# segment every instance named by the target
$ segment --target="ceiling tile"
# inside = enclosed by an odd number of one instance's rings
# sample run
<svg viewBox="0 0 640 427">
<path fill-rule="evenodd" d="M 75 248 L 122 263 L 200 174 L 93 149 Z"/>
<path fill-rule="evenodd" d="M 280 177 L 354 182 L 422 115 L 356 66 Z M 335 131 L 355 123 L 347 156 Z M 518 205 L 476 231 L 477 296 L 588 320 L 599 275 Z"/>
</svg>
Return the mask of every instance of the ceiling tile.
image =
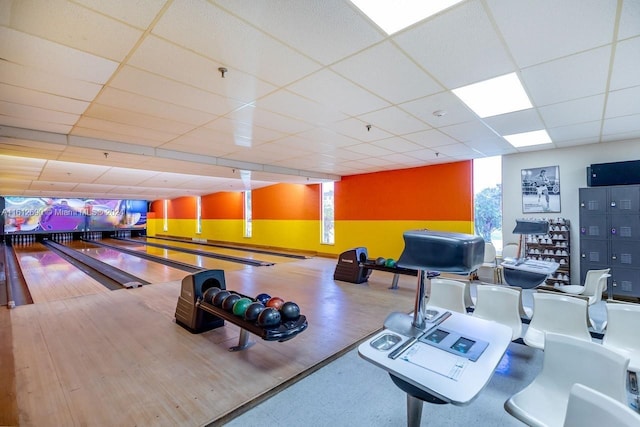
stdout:
<svg viewBox="0 0 640 427">
<path fill-rule="evenodd" d="M 634 135 L 640 131 L 640 114 L 636 114 L 623 117 L 617 117 L 606 119 L 604 123 L 602 131 L 603 135 L 618 135 L 625 134 L 630 132 Z"/>
<path fill-rule="evenodd" d="M 173 120 L 198 126 L 206 123 L 218 117 L 216 115 L 193 109 L 154 99 L 137 94 L 109 87 L 106 87 L 96 99 L 96 103 L 107 106 L 119 108 L 130 111 L 134 111 L 160 118 Z"/>
<path fill-rule="evenodd" d="M 479 118 L 451 92 L 446 91 L 399 105 L 400 108 L 412 114 L 435 128 L 452 125 L 474 120 Z"/>
<path fill-rule="evenodd" d="M 547 128 L 551 128 L 573 124 L 592 121 L 601 119 L 604 111 L 604 94 L 600 95 L 592 96 L 540 107 L 538 110 Z"/>
<path fill-rule="evenodd" d="M 84 116 L 88 118 L 92 118 L 110 122 L 112 122 L 164 132 L 171 134 L 178 135 L 192 130 L 194 126 L 189 124 L 179 122 L 136 112 L 97 104 L 93 104 L 86 112 Z"/>
<path fill-rule="evenodd" d="M 399 136 L 429 129 L 430 126 L 421 121 L 402 110 L 396 107 L 391 107 L 359 116 L 358 118 L 372 125 L 372 127 L 378 127 L 394 135 Z"/>
<path fill-rule="evenodd" d="M 68 77 L 74 79 L 103 84 L 110 78 L 118 66 L 117 62 L 102 58 L 40 38 L 21 32 L 4 27 L 0 27 L 0 56 L 5 60 L 50 73 Z"/>
<path fill-rule="evenodd" d="M 275 86 L 260 80 L 239 70 L 232 70 L 225 72 L 225 78 L 218 69 L 222 64 L 155 37 L 149 35 L 130 58 L 128 64 L 152 73 L 159 74 L 165 77 L 205 91 L 227 96 L 242 102 L 251 102 L 274 90 Z M 176 67 L 174 63 L 180 63 L 181 67 Z"/>
<path fill-rule="evenodd" d="M 0 83 L 0 99 L 7 102 L 48 109 L 60 112 L 75 114 L 82 114 L 89 105 L 88 102 L 77 100 L 56 95 L 49 94 L 15 86 L 11 86 L 6 84 Z"/>
<path fill-rule="evenodd" d="M 289 90 L 304 97 L 312 100 L 320 104 L 339 111 L 348 115 L 357 115 L 380 109 L 389 106 L 389 103 L 374 95 L 370 92 L 350 82 L 332 71 L 325 69 L 304 78 L 288 87 Z"/>
<path fill-rule="evenodd" d="M 618 116 L 624 116 L 636 114 L 640 114 L 640 86 L 614 91 L 609 94 L 605 114 L 606 119 Z"/>
<path fill-rule="evenodd" d="M 324 0 L 320 2 L 273 0 L 266 2 L 258 2 L 251 0 L 215 0 L 216 4 L 233 13 L 241 16 L 253 25 L 282 42 L 326 65 L 334 62 L 383 39 L 382 34 L 350 4 L 343 0 Z"/>
<path fill-rule="evenodd" d="M 86 52 L 112 60 L 119 61 L 125 58 L 142 34 L 142 31 L 81 6 L 65 0 L 51 0 L 44 2 L 34 2 L 22 1 L 12 2 L 10 23 L 13 28 Z"/>
<path fill-rule="evenodd" d="M 265 37 L 263 33 L 227 12 L 203 0 L 175 0 L 153 29 L 153 33 L 173 41 L 182 46 L 195 51 L 224 65 L 232 72 L 234 68 L 249 74 L 262 76 L 266 82 L 279 85 L 287 84 L 315 71 L 320 65 L 270 37 Z"/>
<path fill-rule="evenodd" d="M 432 130 L 423 131 L 404 135 L 403 138 L 407 139 L 416 143 L 424 147 L 438 147 L 444 145 L 448 145 L 460 142 L 439 130 L 432 129 Z"/>
<path fill-rule="evenodd" d="M 374 46 L 331 66 L 331 68 L 345 77 L 374 93 L 380 97 L 392 103 L 397 104 L 441 91 L 444 89 L 391 42 L 385 42 Z"/>
<path fill-rule="evenodd" d="M 272 111 L 276 111 L 295 119 L 303 120 L 309 123 L 322 125 L 344 119 L 345 115 L 337 111 L 330 107 L 307 99 L 288 91 L 282 90 L 265 97 L 257 102 L 256 107 Z"/>
<path fill-rule="evenodd" d="M 584 139 L 586 138 L 598 140 L 600 135 L 600 121 L 594 121 L 592 122 L 582 123 L 558 127 L 547 129 L 548 132 L 553 142 L 557 142 L 575 139 Z"/>
<path fill-rule="evenodd" d="M 600 48 L 549 62 L 522 70 L 522 81 L 535 106 L 542 106 L 588 96 L 600 94 L 605 92 L 609 68 L 609 60 L 611 53 L 611 46 Z"/>
<path fill-rule="evenodd" d="M 111 87 L 131 92 L 162 101 L 218 115 L 223 115 L 243 105 L 241 102 L 232 100 L 213 93 L 208 92 L 131 67 L 124 67 L 110 83 Z"/>
<path fill-rule="evenodd" d="M 153 20 L 168 0 L 148 0 L 142 1 L 120 0 L 110 0 L 106 2 L 101 0 L 75 0 L 75 2 L 121 21 L 142 29 L 144 29 L 151 24 Z"/>
<path fill-rule="evenodd" d="M 611 77 L 610 89 L 615 90 L 640 85 L 640 59 L 640 36 L 636 38 L 619 42 L 616 47 L 612 74 Z M 640 23 L 640 15 L 639 20 Z"/>
<path fill-rule="evenodd" d="M 79 116 L 76 114 L 61 112 L 35 107 L 0 101 L 0 115 L 8 116 L 20 119 L 30 119 L 43 122 L 48 122 L 56 124 L 69 125 L 74 125 Z"/>
<path fill-rule="evenodd" d="M 520 1 L 498 0 L 487 0 L 492 15 L 514 58 L 520 67 L 526 67 L 612 43 L 617 2 L 596 0 L 565 0 L 561 2 L 550 0 L 526 0 Z"/>
<path fill-rule="evenodd" d="M 86 101 L 91 101 L 98 93 L 102 86 L 98 84 L 77 80 L 28 67 L 23 66 L 5 61 L 0 61 L 0 78 L 2 82 L 7 84 L 74 99 Z"/>
<path fill-rule="evenodd" d="M 454 7 L 392 38 L 409 54 L 439 82 L 449 89 L 456 88 L 514 71 L 515 67 L 511 60 L 480 1 L 471 0 Z M 451 36 L 454 28 L 455 36 Z"/>
<path fill-rule="evenodd" d="M 0 115 L 0 123 L 6 126 L 10 126 L 18 128 L 29 129 L 56 133 L 61 134 L 67 134 L 72 130 L 72 125 L 68 125 L 35 120 L 31 118 L 23 118 L 4 116 Z"/>
<path fill-rule="evenodd" d="M 620 40 L 640 35 L 640 25 L 637 24 L 640 22 L 640 2 L 633 0 L 625 0 L 622 4 L 622 10 L 619 29 L 618 38 Z"/>
<path fill-rule="evenodd" d="M 532 109 L 526 109 L 528 110 L 523 110 L 491 117 L 485 118 L 484 121 L 488 126 L 494 130 L 500 135 L 508 135 L 542 129 L 545 128 L 536 110 Z"/>
<path fill-rule="evenodd" d="M 491 129 L 481 122 L 468 122 L 440 128 L 440 130 L 443 133 L 461 142 L 465 142 L 480 138 L 486 138 L 495 137 L 496 135 Z"/>
</svg>

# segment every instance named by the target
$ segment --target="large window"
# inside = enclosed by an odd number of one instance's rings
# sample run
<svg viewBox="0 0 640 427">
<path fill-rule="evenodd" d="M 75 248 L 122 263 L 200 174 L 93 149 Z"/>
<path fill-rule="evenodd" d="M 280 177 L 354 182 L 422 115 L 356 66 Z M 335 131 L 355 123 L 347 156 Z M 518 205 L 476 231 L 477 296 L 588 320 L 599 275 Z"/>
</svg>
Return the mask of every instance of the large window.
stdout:
<svg viewBox="0 0 640 427">
<path fill-rule="evenodd" d="M 252 221 L 251 194 L 251 190 L 244 191 L 244 237 L 248 238 L 252 237 Z"/>
<path fill-rule="evenodd" d="M 475 159 L 473 163 L 474 181 L 474 219 L 475 233 L 483 238 L 486 242 L 490 242 L 495 246 L 498 253 L 501 253 L 502 247 L 502 197 L 501 156 Z"/>
<path fill-rule="evenodd" d="M 201 197 L 199 196 L 197 197 L 196 198 L 196 234 L 201 234 L 202 230 L 201 206 Z"/>
<path fill-rule="evenodd" d="M 322 212 L 321 211 L 322 233 L 321 239 L 322 244 L 335 244 L 334 225 L 334 182 L 326 182 L 321 184 L 322 188 L 322 202 L 321 206 Z"/>
<path fill-rule="evenodd" d="M 163 231 L 168 231 L 168 201 L 169 200 L 165 199 L 163 201 Z"/>
</svg>

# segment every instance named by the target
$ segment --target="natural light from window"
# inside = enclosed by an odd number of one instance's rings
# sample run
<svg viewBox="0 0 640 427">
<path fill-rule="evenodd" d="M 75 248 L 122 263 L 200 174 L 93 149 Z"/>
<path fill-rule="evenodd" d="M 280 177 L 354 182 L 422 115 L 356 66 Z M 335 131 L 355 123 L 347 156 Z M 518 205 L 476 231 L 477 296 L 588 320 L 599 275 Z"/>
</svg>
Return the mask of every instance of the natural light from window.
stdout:
<svg viewBox="0 0 640 427">
<path fill-rule="evenodd" d="M 502 178 L 501 174 L 502 166 L 502 159 L 500 155 L 495 157 L 479 158 L 473 161 L 474 214 L 474 224 L 476 234 L 482 237 L 486 241 L 491 242 L 495 247 L 497 252 L 501 255 L 502 245 Z"/>
</svg>

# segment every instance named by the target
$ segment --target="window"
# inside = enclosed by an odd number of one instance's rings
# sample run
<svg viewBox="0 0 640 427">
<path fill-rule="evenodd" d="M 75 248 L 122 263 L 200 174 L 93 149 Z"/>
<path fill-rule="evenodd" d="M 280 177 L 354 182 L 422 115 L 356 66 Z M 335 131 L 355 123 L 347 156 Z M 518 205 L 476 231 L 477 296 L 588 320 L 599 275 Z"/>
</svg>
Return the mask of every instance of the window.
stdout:
<svg viewBox="0 0 640 427">
<path fill-rule="evenodd" d="M 199 196 L 197 197 L 196 198 L 196 234 L 201 234 L 202 230 L 201 208 L 201 197 Z"/>
<path fill-rule="evenodd" d="M 335 244 L 334 225 L 334 182 L 325 182 L 321 184 L 322 201 L 321 205 L 322 241 L 321 239 L 322 244 Z"/>
<path fill-rule="evenodd" d="M 247 190 L 244 194 L 244 237 L 248 238 L 252 237 L 252 219 L 251 196 L 251 190 Z"/>
<path fill-rule="evenodd" d="M 501 254 L 502 248 L 502 213 L 501 156 L 475 159 L 473 163 L 474 201 L 474 223 L 475 233 L 480 236 L 487 242 L 491 242 L 495 247 L 498 254 Z"/>
<path fill-rule="evenodd" d="M 166 199 L 164 199 L 163 204 L 163 231 L 168 231 L 168 200 Z"/>
</svg>

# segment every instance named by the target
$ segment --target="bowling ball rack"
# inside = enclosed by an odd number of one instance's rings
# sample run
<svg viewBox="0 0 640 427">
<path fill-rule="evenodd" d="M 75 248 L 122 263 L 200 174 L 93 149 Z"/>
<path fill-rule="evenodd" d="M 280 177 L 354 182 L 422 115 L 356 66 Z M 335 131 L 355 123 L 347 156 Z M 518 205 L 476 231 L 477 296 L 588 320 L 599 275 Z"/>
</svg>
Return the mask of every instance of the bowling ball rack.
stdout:
<svg viewBox="0 0 640 427">
<path fill-rule="evenodd" d="M 237 351 L 247 349 L 255 343 L 249 340 L 249 332 L 267 341 L 275 341 L 282 342 L 290 340 L 307 328 L 308 324 L 306 317 L 301 314 L 296 320 L 286 320 L 281 322 L 279 326 L 268 328 L 264 328 L 259 326 L 253 322 L 247 321 L 223 309 L 202 301 L 196 303 L 197 308 L 213 315 L 221 318 L 241 328 L 241 333 L 239 339 L 238 345 L 228 349 L 231 351 Z M 254 298 L 234 292 L 232 292 L 242 297 L 253 299 Z"/>
<path fill-rule="evenodd" d="M 374 259 L 369 259 L 364 262 L 359 264 L 359 266 L 370 270 L 375 270 L 389 272 L 394 274 L 392 284 L 388 289 L 397 289 L 400 287 L 398 285 L 399 275 L 404 275 L 417 276 L 418 272 L 417 270 L 398 267 L 388 267 L 384 265 L 377 265 Z M 435 277 L 440 274 L 436 272 L 428 272 L 430 278 Z"/>
</svg>

